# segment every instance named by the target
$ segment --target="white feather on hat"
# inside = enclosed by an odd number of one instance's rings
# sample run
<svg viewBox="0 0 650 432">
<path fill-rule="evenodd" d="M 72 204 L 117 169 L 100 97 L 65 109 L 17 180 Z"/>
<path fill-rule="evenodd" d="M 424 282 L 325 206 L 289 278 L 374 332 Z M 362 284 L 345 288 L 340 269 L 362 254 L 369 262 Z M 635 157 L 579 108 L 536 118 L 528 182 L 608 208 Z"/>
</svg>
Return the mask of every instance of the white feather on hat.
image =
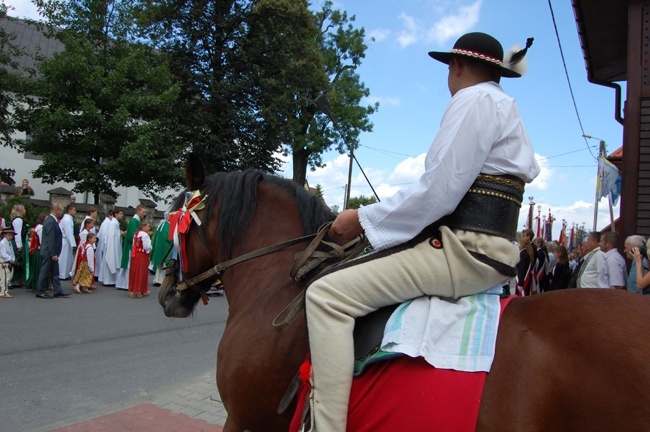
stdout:
<svg viewBox="0 0 650 432">
<path fill-rule="evenodd" d="M 528 49 L 532 45 L 534 38 L 528 38 L 526 43 L 526 47 L 522 50 L 519 44 L 516 44 L 509 49 L 504 55 L 503 63 L 505 67 L 507 67 L 514 72 L 518 73 L 523 76 L 527 72 L 528 68 L 527 59 L 526 61 L 525 55 Z"/>
</svg>

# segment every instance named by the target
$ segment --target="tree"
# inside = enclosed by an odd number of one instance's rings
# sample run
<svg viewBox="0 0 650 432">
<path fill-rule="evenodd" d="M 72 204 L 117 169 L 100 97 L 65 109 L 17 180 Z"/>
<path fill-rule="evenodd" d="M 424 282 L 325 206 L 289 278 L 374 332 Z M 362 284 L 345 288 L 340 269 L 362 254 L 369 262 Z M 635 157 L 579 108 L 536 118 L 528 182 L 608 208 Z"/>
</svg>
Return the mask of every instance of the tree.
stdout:
<svg viewBox="0 0 650 432">
<path fill-rule="evenodd" d="M 133 35 L 131 2 L 108 0 L 73 0 L 56 5 L 49 1 L 39 1 L 40 10 L 48 19 L 50 33 L 64 44 L 65 50 L 49 59 L 41 59 L 38 74 L 23 99 L 24 105 L 16 110 L 16 117 L 20 129 L 26 131 L 28 138 L 17 142 L 18 149 L 43 156 L 42 163 L 33 174 L 47 183 L 62 181 L 75 183 L 73 190 L 77 192 L 92 192 L 97 205 L 100 193 L 115 196 L 114 186 L 135 186 L 154 197 L 166 188 L 177 185 L 182 177 L 180 161 L 185 145 L 173 135 L 173 104 L 179 93 L 165 56 L 136 41 Z"/>
<path fill-rule="evenodd" d="M 275 156 L 281 144 L 278 138 L 280 127 L 264 118 L 266 111 L 261 105 L 260 95 L 265 93 L 265 83 L 258 73 L 265 56 L 277 51 L 279 47 L 274 45 L 269 52 L 255 52 L 252 45 L 261 38 L 250 37 L 251 19 L 256 26 L 258 17 L 252 12 L 259 1 L 251 0 L 146 0 L 141 3 L 139 18 L 143 31 L 142 36 L 150 39 L 155 48 L 170 54 L 173 70 L 181 84 L 181 93 L 175 109 L 179 118 L 175 131 L 201 158 L 208 172 L 253 168 L 273 172 L 279 167 L 281 161 Z"/>
<path fill-rule="evenodd" d="M 314 189 L 315 189 L 314 194 L 317 197 L 322 199 L 323 197 L 323 193 L 322 186 L 319 184 L 317 184 Z"/>
<path fill-rule="evenodd" d="M 309 104 L 296 114 L 300 120 L 300 128 L 294 131 L 295 140 L 289 144 L 287 151 L 292 152 L 293 166 L 293 181 L 304 185 L 308 165 L 311 169 L 323 166 L 321 154 L 333 146 L 341 153 L 348 153 L 349 146 L 358 147 L 358 138 L 361 131 L 372 131 L 372 124 L 368 119 L 379 107 L 378 103 L 367 106 L 360 106 L 362 98 L 369 96 L 369 91 L 361 80 L 356 71 L 365 57 L 366 45 L 364 28 L 355 29 L 352 24 L 355 20 L 354 16 L 348 17 L 347 13 L 333 9 L 332 1 L 326 0 L 321 10 L 313 15 L 321 31 L 317 41 L 324 62 L 325 72 L 329 80 L 325 87 L 314 89 L 315 93 Z M 332 113 L 338 125 L 338 131 L 334 128 L 328 117 L 318 111 L 313 99 L 323 92 L 330 101 Z"/>
<path fill-rule="evenodd" d="M 363 206 L 369 205 L 377 202 L 375 197 L 371 197 L 369 198 L 362 195 L 357 197 L 352 197 L 349 202 L 349 208 L 352 209 L 357 209 Z"/>
<path fill-rule="evenodd" d="M 275 154 L 280 150 L 293 155 L 294 181 L 304 185 L 307 167 L 322 166 L 320 155 L 333 145 L 341 152 L 347 152 L 347 144 L 357 146 L 359 132 L 373 129 L 367 117 L 379 106 L 359 106 L 361 99 L 369 93 L 355 72 L 365 54 L 364 30 L 352 28 L 353 17 L 332 9 L 332 1 L 326 1 L 321 12 L 311 13 L 307 0 L 142 0 L 140 19 L 143 27 L 142 37 L 150 39 L 156 48 L 169 53 L 173 61 L 173 70 L 183 84 L 177 110 L 181 117 L 177 131 L 201 158 L 209 171 L 255 168 L 273 172 L 280 166 Z M 329 119 L 318 111 L 315 99 L 320 93 L 327 93 L 341 131 L 333 131 Z"/>
</svg>

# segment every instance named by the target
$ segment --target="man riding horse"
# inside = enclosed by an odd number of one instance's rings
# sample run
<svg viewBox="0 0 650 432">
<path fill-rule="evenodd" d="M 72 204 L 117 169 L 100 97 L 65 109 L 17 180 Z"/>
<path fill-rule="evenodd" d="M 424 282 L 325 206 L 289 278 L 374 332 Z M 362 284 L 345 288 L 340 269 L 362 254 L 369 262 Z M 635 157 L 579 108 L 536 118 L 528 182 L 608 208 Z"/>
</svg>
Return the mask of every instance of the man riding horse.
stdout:
<svg viewBox="0 0 650 432">
<path fill-rule="evenodd" d="M 521 77 L 511 66 L 521 61 L 531 43 L 505 61 L 501 44 L 495 38 L 483 33 L 470 33 L 460 37 L 450 52 L 429 52 L 432 58 L 449 65 L 448 86 L 452 97 L 443 116 L 439 130 L 426 156 L 424 173 L 414 185 L 381 202 L 356 210 L 345 210 L 338 215 L 328 234 L 342 245 L 364 232 L 376 252 L 322 276 L 310 285 L 305 296 L 312 366 L 314 428 L 319 432 L 345 431 L 354 360 L 352 336 L 355 320 L 381 307 L 426 295 L 454 298 L 475 294 L 502 283 L 514 276 L 519 255 L 517 247 L 513 244 L 525 183 L 530 183 L 540 171 L 514 99 L 505 94 L 499 85 L 500 77 Z"/>
</svg>

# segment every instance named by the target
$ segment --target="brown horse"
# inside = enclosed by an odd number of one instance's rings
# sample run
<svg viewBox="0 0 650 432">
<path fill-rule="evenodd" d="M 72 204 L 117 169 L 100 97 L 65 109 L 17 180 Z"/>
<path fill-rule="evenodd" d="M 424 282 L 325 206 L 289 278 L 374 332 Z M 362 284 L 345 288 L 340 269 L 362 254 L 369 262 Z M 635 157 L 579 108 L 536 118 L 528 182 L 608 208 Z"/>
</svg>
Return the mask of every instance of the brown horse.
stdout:
<svg viewBox="0 0 650 432">
<path fill-rule="evenodd" d="M 647 398 L 650 391 L 650 299 L 614 290 L 565 290 L 512 301 L 503 314 L 497 339 L 497 352 L 484 386 L 476 431 L 650 431 L 650 405 Z M 305 357 L 308 347 L 304 312 L 284 332 L 272 327 L 273 320 L 307 286 L 291 281 L 288 275 L 296 254 L 307 246 L 300 244 L 231 266 L 220 275 L 229 305 L 229 317 L 217 354 L 217 385 L 228 416 L 224 431 L 287 431 L 295 404 L 282 414 L 276 413 L 279 403 Z M 222 262 L 265 247 L 314 232 L 333 216 L 321 201 L 289 181 L 255 172 L 216 174 L 206 178 L 199 162 L 191 159 L 186 168 L 188 191 L 200 190 L 205 199 L 205 208 L 195 212 L 202 222 L 200 227 L 194 222 L 185 236 L 187 263 L 184 278 L 194 278 Z M 187 317 L 215 277 L 194 284 L 188 289 L 177 291 L 175 277 L 168 277 L 159 292 L 159 301 L 168 317 Z M 379 382 L 372 391 L 400 391 L 395 388 L 382 388 Z M 402 408 L 398 405 L 389 409 L 399 417 Z M 181 208 L 184 198 L 179 197 L 174 207 Z M 390 367 L 390 363 L 370 367 Z"/>
</svg>

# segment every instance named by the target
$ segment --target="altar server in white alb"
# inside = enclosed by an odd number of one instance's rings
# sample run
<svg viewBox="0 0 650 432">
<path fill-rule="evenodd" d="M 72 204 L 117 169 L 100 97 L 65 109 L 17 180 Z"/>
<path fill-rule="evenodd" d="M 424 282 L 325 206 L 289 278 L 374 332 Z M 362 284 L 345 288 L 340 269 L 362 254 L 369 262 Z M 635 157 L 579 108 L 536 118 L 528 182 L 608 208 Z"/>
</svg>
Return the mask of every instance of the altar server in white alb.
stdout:
<svg viewBox="0 0 650 432">
<path fill-rule="evenodd" d="M 106 217 L 101 223 L 97 231 L 97 241 L 95 245 L 96 251 L 96 256 L 95 277 L 101 282 L 103 277 L 102 276 L 102 272 L 105 266 L 101 265 L 103 260 L 106 246 L 105 240 L 101 240 L 106 234 L 109 225 L 112 219 L 114 214 L 114 210 L 110 209 L 108 212 Z"/>
<path fill-rule="evenodd" d="M 430 52 L 431 57 L 448 65 L 448 87 L 452 97 L 443 116 L 439 130 L 426 156 L 424 172 L 415 184 L 376 204 L 339 213 L 328 234 L 342 244 L 364 232 L 376 251 L 319 278 L 311 284 L 306 293 L 306 306 L 312 365 L 314 429 L 319 432 L 345 432 L 354 361 L 352 336 L 355 319 L 384 306 L 427 295 L 455 298 L 475 294 L 507 281 L 515 275 L 515 266 L 519 258 L 518 249 L 513 243 L 525 185 L 535 178 L 540 170 L 514 100 L 503 91 L 499 84 L 501 77 L 521 77 L 510 65 L 521 61 L 532 42 L 531 37 L 523 50 L 516 50 L 510 59 L 504 61 L 503 48 L 497 40 L 485 33 L 470 33 L 461 37 L 450 52 Z"/>
<path fill-rule="evenodd" d="M 120 210 L 114 210 L 113 217 L 107 226 L 105 232 L 102 232 L 102 240 L 104 249 L 102 252 L 102 259 L 100 265 L 102 265 L 100 282 L 106 286 L 115 286 L 117 282 L 119 272 L 122 259 L 122 237 L 125 233 L 120 230 L 120 222 L 124 213 Z"/>
<path fill-rule="evenodd" d="M 62 233 L 62 246 L 61 253 L 59 257 L 59 266 L 60 280 L 70 279 L 73 266 L 73 262 L 74 258 L 73 249 L 77 246 L 74 234 L 74 226 L 73 217 L 76 213 L 76 209 L 71 203 L 65 207 L 65 212 L 59 224 L 60 229 Z"/>
</svg>

